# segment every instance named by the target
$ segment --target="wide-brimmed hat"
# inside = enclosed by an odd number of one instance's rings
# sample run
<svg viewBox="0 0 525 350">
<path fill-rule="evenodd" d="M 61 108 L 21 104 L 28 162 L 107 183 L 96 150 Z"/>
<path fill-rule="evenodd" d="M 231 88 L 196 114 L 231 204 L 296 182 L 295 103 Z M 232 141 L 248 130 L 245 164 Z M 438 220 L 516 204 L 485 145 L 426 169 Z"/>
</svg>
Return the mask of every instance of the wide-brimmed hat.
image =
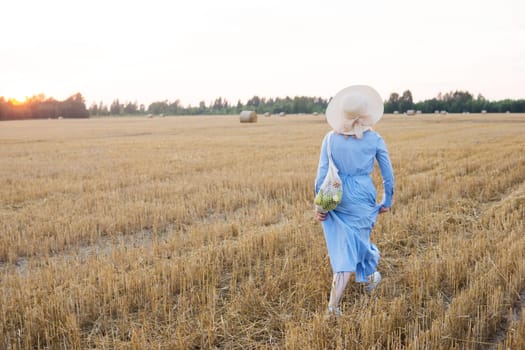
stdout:
<svg viewBox="0 0 525 350">
<path fill-rule="evenodd" d="M 370 86 L 362 85 L 355 85 L 344 88 L 335 95 L 329 103 L 326 110 L 326 120 L 335 132 L 347 135 L 354 135 L 361 138 L 364 131 L 369 129 L 380 120 L 383 115 L 384 109 L 383 100 L 377 91 Z"/>
</svg>

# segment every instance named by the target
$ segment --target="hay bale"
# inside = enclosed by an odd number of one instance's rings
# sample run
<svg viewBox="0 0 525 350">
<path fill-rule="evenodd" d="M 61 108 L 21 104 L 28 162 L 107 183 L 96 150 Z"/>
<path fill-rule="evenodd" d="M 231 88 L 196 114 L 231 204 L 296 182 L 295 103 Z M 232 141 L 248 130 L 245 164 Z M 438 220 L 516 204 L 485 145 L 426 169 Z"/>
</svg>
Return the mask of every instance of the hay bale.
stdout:
<svg viewBox="0 0 525 350">
<path fill-rule="evenodd" d="M 317 112 L 313 112 L 313 115 L 316 116 L 320 113 Z"/>
<path fill-rule="evenodd" d="M 440 114 L 445 115 L 447 114 L 447 111 L 446 110 L 442 110 L 441 109 Z"/>
<path fill-rule="evenodd" d="M 405 115 L 410 116 L 408 115 L 413 115 L 415 114 L 415 110 L 407 110 L 405 114 Z"/>
<path fill-rule="evenodd" d="M 481 112 L 482 114 L 486 114 L 488 112 L 486 110 L 482 110 Z"/>
<path fill-rule="evenodd" d="M 416 113 L 417 114 L 422 114 L 422 111 L 421 110 L 417 110 Z"/>
<path fill-rule="evenodd" d="M 63 116 L 59 116 L 58 119 L 61 120 L 63 119 Z"/>
<path fill-rule="evenodd" d="M 285 113 L 284 112 L 280 112 L 279 115 L 279 116 L 284 117 L 285 115 Z"/>
<path fill-rule="evenodd" d="M 435 110 L 434 113 L 434 114 L 438 114 L 441 112 L 439 110 Z"/>
<path fill-rule="evenodd" d="M 257 122 L 257 115 L 255 111 L 251 111 L 245 110 L 240 113 L 240 122 L 243 123 L 253 123 Z"/>
<path fill-rule="evenodd" d="M 264 115 L 265 117 L 269 117 L 272 115 L 268 112 L 265 112 Z"/>
<path fill-rule="evenodd" d="M 400 113 L 398 112 L 400 111 L 396 110 L 392 112 L 394 113 L 393 114 L 397 115 Z"/>
</svg>

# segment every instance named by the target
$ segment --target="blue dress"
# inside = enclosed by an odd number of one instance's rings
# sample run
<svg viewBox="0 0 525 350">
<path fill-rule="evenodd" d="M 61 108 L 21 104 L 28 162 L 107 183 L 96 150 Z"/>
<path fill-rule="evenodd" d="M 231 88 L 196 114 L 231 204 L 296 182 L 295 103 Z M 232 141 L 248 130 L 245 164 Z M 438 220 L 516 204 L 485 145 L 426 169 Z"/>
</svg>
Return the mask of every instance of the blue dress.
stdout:
<svg viewBox="0 0 525 350">
<path fill-rule="evenodd" d="M 380 258 L 380 253 L 376 246 L 370 242 L 370 235 L 381 207 L 390 207 L 392 202 L 394 183 L 394 177 L 390 159 L 384 140 L 377 132 L 370 130 L 364 133 L 362 139 L 350 137 L 334 133 L 331 138 L 331 150 L 334 163 L 338 169 L 343 185 L 343 199 L 336 209 L 328 213 L 326 220 L 322 224 L 328 251 L 333 272 L 356 272 L 356 282 L 365 282 L 367 276 L 375 272 Z M 323 140 L 320 154 L 320 158 L 314 192 L 318 192 L 328 169 L 327 142 L 328 133 Z M 380 204 L 376 204 L 376 190 L 371 177 L 376 158 L 380 168 L 385 191 Z"/>
</svg>

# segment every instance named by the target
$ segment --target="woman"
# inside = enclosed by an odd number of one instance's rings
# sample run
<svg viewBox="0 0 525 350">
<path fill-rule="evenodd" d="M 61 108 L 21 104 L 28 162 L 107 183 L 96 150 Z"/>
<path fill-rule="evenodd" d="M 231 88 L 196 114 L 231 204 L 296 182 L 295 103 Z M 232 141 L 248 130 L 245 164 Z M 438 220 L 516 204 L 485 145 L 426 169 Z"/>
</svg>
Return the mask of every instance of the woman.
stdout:
<svg viewBox="0 0 525 350">
<path fill-rule="evenodd" d="M 394 177 L 390 159 L 385 143 L 379 134 L 372 130 L 372 126 L 383 116 L 383 102 L 379 94 L 369 86 L 350 86 L 339 92 L 330 102 L 326 111 L 326 118 L 333 131 L 330 138 L 328 133 L 323 140 L 315 187 L 317 193 L 326 175 L 328 167 L 327 142 L 330 140 L 332 158 L 343 183 L 343 197 L 341 202 L 334 210 L 327 213 L 316 211 L 316 217 L 322 224 L 333 273 L 333 280 L 328 309 L 328 314 L 340 315 L 340 311 L 338 305 L 351 273 L 355 273 L 356 282 L 366 283 L 366 287 L 369 292 L 376 288 L 381 278 L 377 265 L 380 257 L 377 247 L 370 242 L 370 235 L 378 215 L 389 211 L 392 204 Z M 381 204 L 376 204 L 376 190 L 371 177 L 375 158 L 379 164 L 384 186 L 384 192 Z"/>
</svg>

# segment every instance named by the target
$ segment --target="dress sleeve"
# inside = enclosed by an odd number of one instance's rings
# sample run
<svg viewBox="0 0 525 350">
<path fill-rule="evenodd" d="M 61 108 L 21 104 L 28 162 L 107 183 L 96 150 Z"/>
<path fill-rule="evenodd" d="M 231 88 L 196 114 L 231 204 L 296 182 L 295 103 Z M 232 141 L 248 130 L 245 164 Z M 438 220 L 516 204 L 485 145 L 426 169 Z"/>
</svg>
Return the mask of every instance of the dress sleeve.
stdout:
<svg viewBox="0 0 525 350">
<path fill-rule="evenodd" d="M 319 163 L 318 165 L 317 176 L 315 182 L 315 193 L 317 194 L 322 183 L 326 175 L 328 170 L 329 162 L 327 152 L 327 142 L 328 136 L 327 134 L 324 138 L 321 146 Z"/>
<path fill-rule="evenodd" d="M 392 167 L 391 162 L 387 148 L 383 138 L 380 137 L 378 143 L 376 154 L 376 158 L 378 162 L 380 169 L 383 182 L 384 191 L 382 199 L 381 206 L 389 208 L 392 206 L 392 203 L 394 191 L 394 176 Z"/>
</svg>

